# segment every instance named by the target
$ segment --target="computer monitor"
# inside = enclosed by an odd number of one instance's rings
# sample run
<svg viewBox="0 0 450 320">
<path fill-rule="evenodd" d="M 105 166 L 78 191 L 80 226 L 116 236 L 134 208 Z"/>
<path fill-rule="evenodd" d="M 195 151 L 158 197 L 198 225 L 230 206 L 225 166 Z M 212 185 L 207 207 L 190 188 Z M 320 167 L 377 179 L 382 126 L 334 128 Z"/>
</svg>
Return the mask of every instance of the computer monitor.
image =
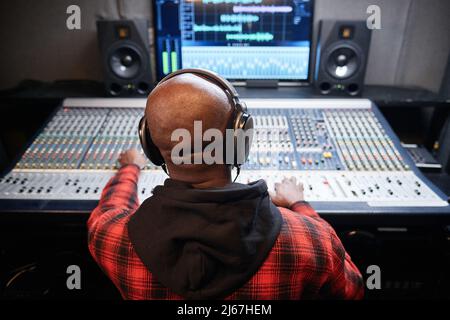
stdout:
<svg viewBox="0 0 450 320">
<path fill-rule="evenodd" d="M 311 49 L 313 0 L 156 0 L 154 8 L 156 56 L 159 78 L 181 68 L 202 68 L 211 70 L 230 80 L 265 80 L 304 81 L 308 80 Z"/>
</svg>

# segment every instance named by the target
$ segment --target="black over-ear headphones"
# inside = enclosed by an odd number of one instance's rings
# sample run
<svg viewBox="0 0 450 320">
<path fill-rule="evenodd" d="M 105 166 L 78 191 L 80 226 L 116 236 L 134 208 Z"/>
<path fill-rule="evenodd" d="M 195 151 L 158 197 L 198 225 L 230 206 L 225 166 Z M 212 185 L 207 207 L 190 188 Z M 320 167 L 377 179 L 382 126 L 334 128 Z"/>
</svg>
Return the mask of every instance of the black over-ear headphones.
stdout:
<svg viewBox="0 0 450 320">
<path fill-rule="evenodd" d="M 233 129 L 235 134 L 239 128 L 244 132 L 254 127 L 253 119 L 250 114 L 247 113 L 247 108 L 244 102 L 240 101 L 239 96 L 235 88 L 228 81 L 212 71 L 201 69 L 182 69 L 174 72 L 168 75 L 161 80 L 158 85 L 178 75 L 188 73 L 194 74 L 204 78 L 219 86 L 227 95 L 231 103 L 234 110 L 228 125 L 227 124 L 227 129 Z M 166 165 L 160 151 L 153 141 L 144 115 L 139 122 L 138 132 L 142 148 L 145 154 L 150 160 L 154 164 L 162 167 L 165 172 L 167 173 Z M 237 135 L 234 134 L 233 148 L 234 154 L 233 163 L 229 163 L 238 169 L 238 175 L 243 161 L 237 156 L 239 151 L 242 151 L 238 147 Z M 249 139 L 245 139 L 244 148 L 244 162 L 248 159 L 253 132 L 250 132 Z M 223 151 L 224 155 L 224 159 L 226 159 L 226 152 L 227 148 Z"/>
</svg>

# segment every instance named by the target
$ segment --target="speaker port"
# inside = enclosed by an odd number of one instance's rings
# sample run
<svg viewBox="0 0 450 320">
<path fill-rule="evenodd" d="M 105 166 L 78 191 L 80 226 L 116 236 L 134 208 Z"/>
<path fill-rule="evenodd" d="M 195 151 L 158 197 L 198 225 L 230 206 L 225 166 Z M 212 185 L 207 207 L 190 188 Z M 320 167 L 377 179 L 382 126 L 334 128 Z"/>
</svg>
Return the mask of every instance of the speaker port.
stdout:
<svg viewBox="0 0 450 320">
<path fill-rule="evenodd" d="M 322 82 L 319 87 L 320 87 L 321 92 L 322 94 L 326 94 L 330 93 L 331 85 L 330 83 L 326 82 Z"/>
<path fill-rule="evenodd" d="M 150 87 L 148 83 L 144 82 L 139 82 L 137 88 L 139 94 L 147 94 L 149 93 L 149 89 Z"/>
<path fill-rule="evenodd" d="M 122 90 L 122 88 L 119 84 L 115 83 L 112 83 L 110 86 L 110 94 L 114 96 L 119 95 Z"/>
<path fill-rule="evenodd" d="M 353 83 L 349 85 L 348 84 L 347 90 L 349 94 L 353 96 L 358 94 L 359 92 L 359 88 L 358 84 Z"/>
</svg>

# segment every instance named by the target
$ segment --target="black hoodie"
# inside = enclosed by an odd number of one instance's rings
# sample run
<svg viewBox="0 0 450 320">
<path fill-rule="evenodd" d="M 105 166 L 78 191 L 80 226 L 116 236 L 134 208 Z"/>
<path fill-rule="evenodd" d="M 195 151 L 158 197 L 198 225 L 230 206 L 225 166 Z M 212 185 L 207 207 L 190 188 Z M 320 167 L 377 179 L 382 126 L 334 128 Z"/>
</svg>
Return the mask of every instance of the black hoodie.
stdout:
<svg viewBox="0 0 450 320">
<path fill-rule="evenodd" d="M 235 183 L 220 188 L 196 189 L 185 183 L 167 179 L 163 186 L 157 186 L 153 191 L 153 196 L 145 200 L 130 220 L 128 224 L 129 237 L 138 255 L 142 261 L 159 282 L 181 296 L 190 299 L 200 299 L 223 298 L 243 286 L 257 271 L 269 253 L 280 231 L 282 220 L 281 214 L 271 201 L 267 191 L 266 183 L 262 180 L 247 185 Z"/>
</svg>

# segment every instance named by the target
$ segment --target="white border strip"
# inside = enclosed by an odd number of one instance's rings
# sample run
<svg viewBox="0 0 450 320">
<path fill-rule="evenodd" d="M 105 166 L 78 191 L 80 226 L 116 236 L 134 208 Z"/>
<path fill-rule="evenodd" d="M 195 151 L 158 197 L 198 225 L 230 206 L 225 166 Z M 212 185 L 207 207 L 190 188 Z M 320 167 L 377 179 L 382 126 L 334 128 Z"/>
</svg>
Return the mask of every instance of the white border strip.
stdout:
<svg viewBox="0 0 450 320">
<path fill-rule="evenodd" d="M 284 99 L 248 99 L 242 98 L 249 108 L 272 109 L 289 108 L 332 109 L 336 108 L 343 109 L 371 109 L 371 101 L 367 99 L 294 99 L 290 98 Z M 120 108 L 144 108 L 146 104 L 146 98 L 66 98 L 63 103 L 63 107 L 97 107 Z"/>
<path fill-rule="evenodd" d="M 63 107 L 96 107 L 119 108 L 144 108 L 146 105 L 146 98 L 68 98 L 63 101 Z"/>
<path fill-rule="evenodd" d="M 336 108 L 343 109 L 371 109 L 371 101 L 367 99 L 291 99 L 293 98 L 285 99 L 241 99 L 247 104 L 248 108 L 272 109 L 287 108 L 296 108 L 325 109 Z"/>
</svg>

